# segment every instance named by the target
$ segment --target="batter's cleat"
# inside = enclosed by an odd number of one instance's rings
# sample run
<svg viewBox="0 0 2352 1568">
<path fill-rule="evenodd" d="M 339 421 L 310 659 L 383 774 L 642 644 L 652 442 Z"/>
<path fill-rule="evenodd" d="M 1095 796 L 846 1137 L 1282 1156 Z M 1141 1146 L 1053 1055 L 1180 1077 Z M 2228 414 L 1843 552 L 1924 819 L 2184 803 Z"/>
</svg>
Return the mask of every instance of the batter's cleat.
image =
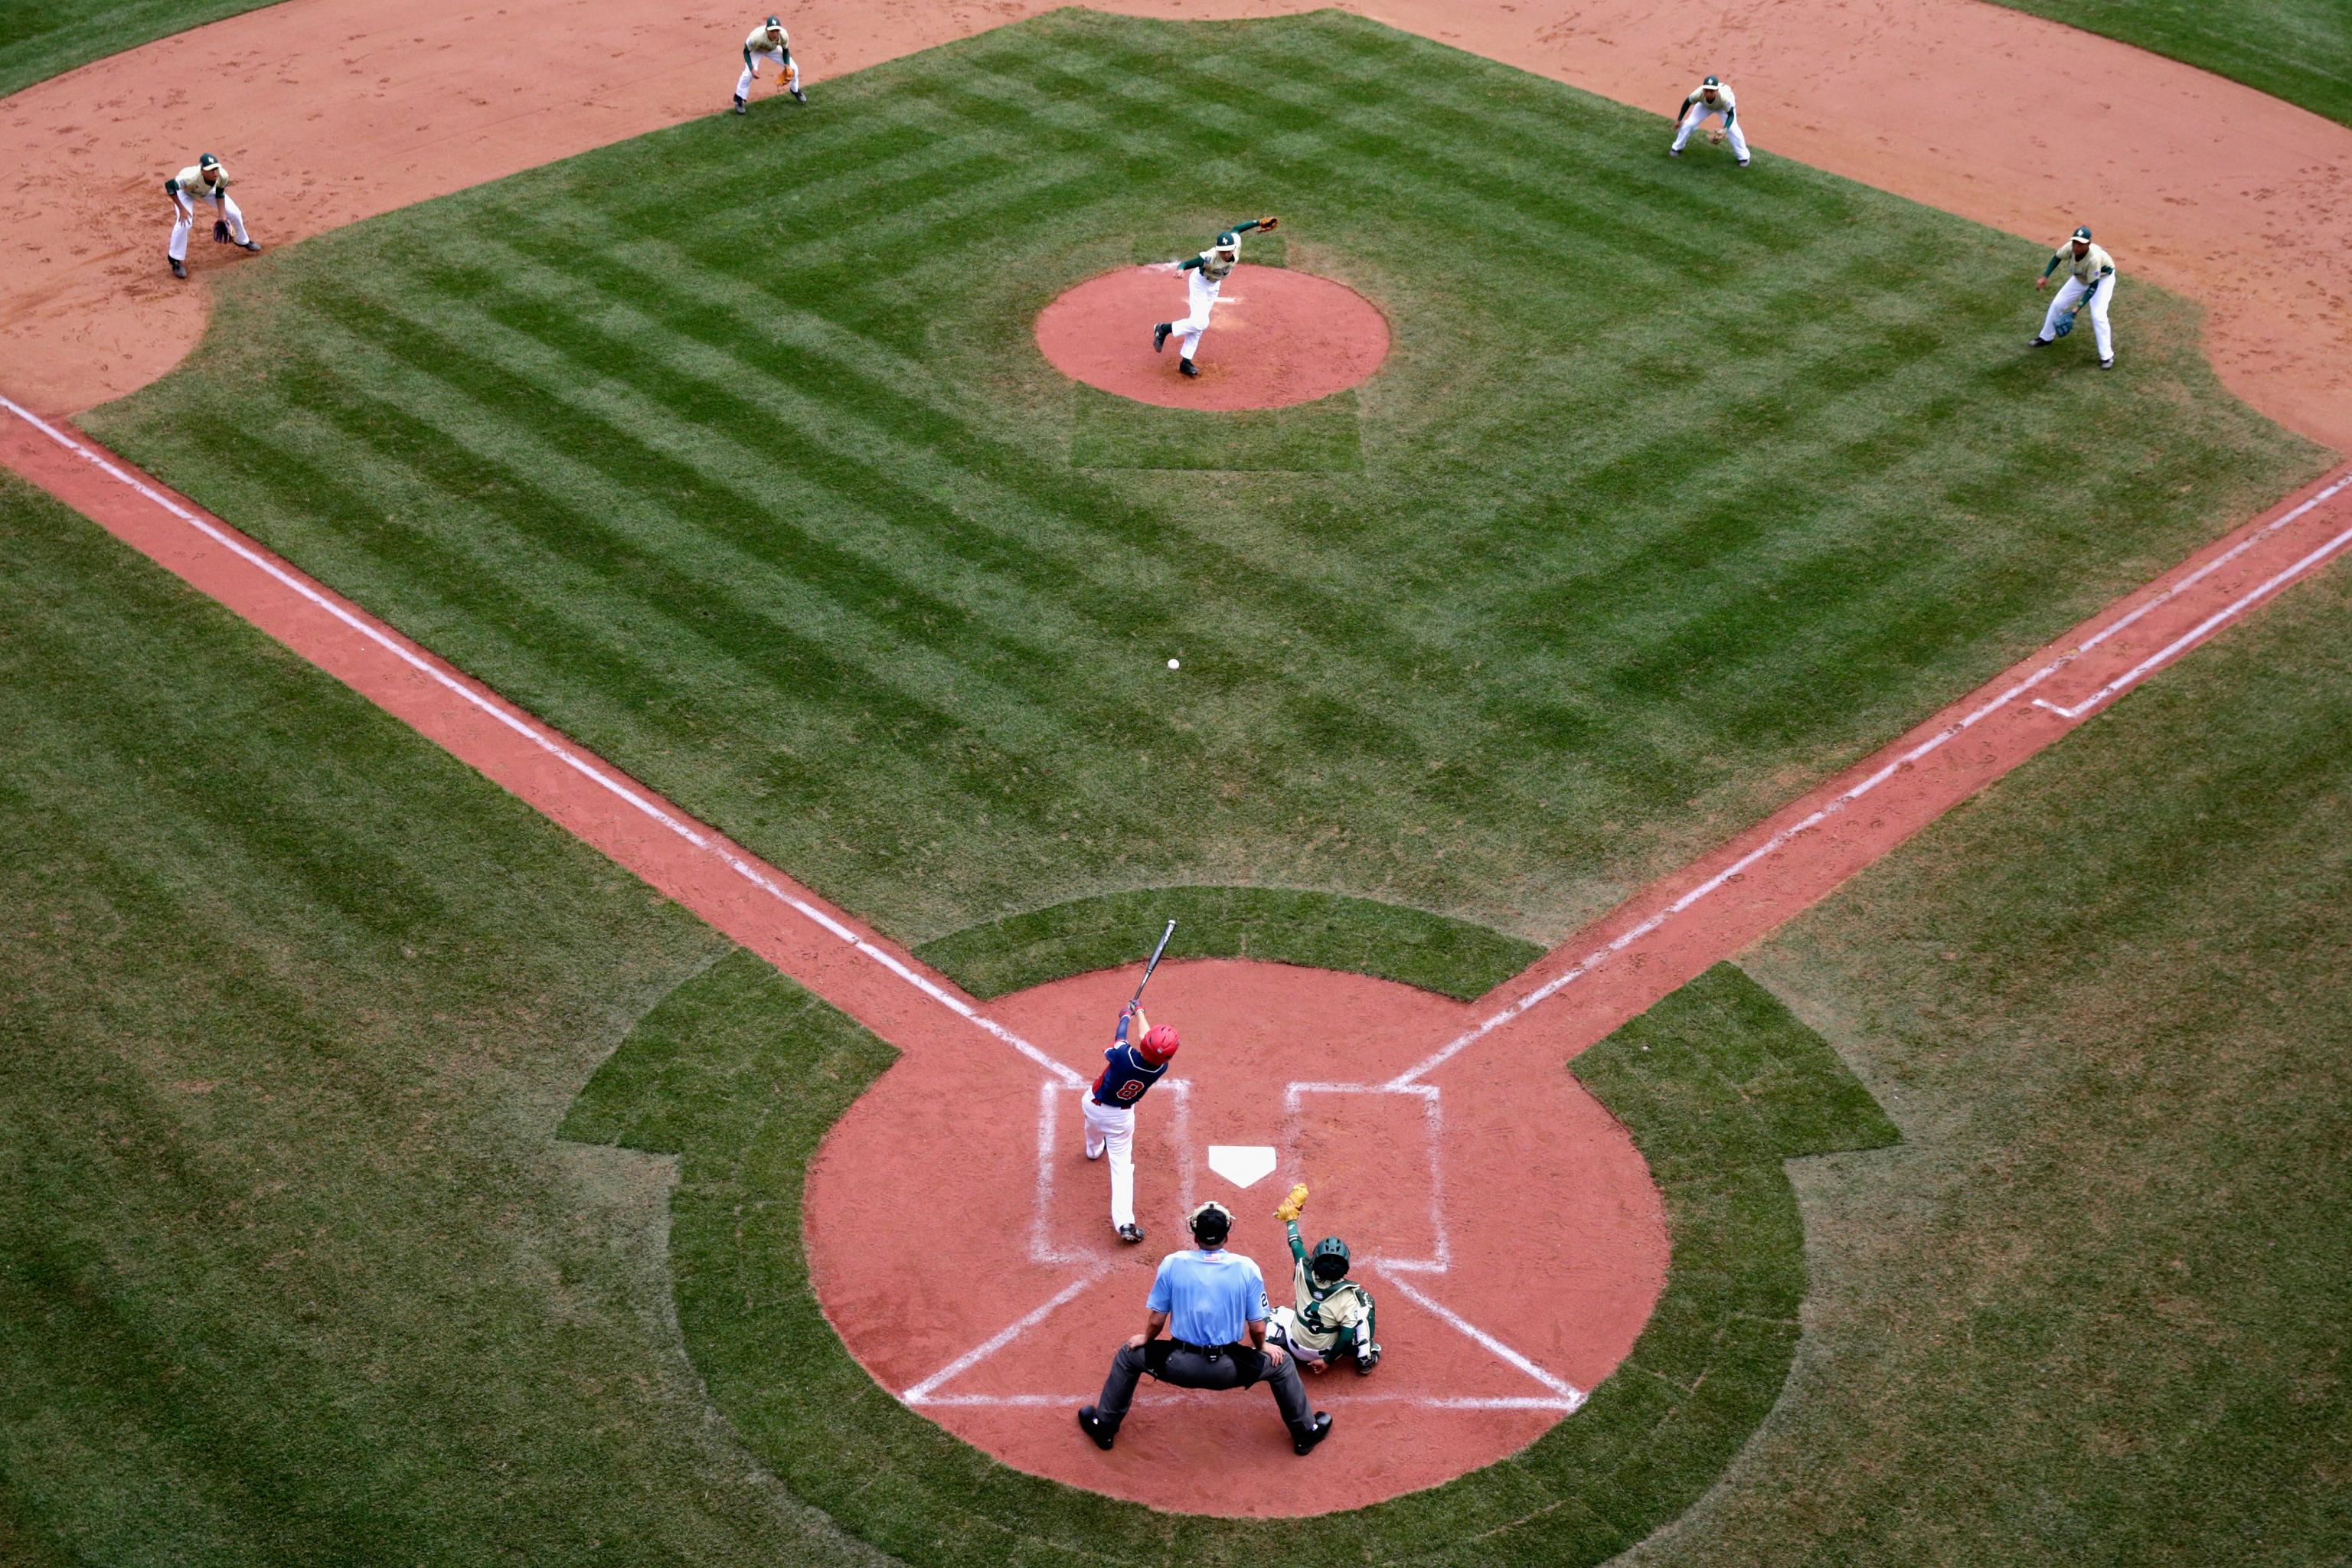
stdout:
<svg viewBox="0 0 2352 1568">
<path fill-rule="evenodd" d="M 1101 1148 L 1085 1149 L 1084 1157 L 1090 1162 L 1097 1162 L 1103 1158 L 1105 1151 Z"/>
<path fill-rule="evenodd" d="M 1172 323 L 1163 322 L 1155 325 L 1153 331 L 1153 345 L 1155 353 L 1162 351 L 1166 341 L 1172 331 Z"/>
<path fill-rule="evenodd" d="M 2112 356 L 2099 361 L 2101 370 L 2114 370 L 2116 362 Z"/>
<path fill-rule="evenodd" d="M 1077 1410 L 1077 1422 L 1081 1428 L 1098 1448 L 1108 1451 L 1114 1447 L 1117 1426 L 1103 1421 L 1093 1405 L 1085 1405 Z"/>
<path fill-rule="evenodd" d="M 167 258 L 173 277 L 184 279 L 189 276 L 186 267 L 178 258 Z"/>
<path fill-rule="evenodd" d="M 1198 377 L 1201 373 L 1192 360 L 1189 358 L 1181 358 L 1180 362 L 1180 372 L 1184 375 L 1190 377 Z"/>
<path fill-rule="evenodd" d="M 2050 346 L 2055 341 L 2053 339 L 2038 336 L 2029 341 L 2028 347 L 2036 349 Z"/>
<path fill-rule="evenodd" d="M 748 108 L 745 99 L 737 96 L 733 100 L 733 112 L 739 115 L 748 114 Z"/>
<path fill-rule="evenodd" d="M 1333 1418 L 1328 1413 L 1318 1412 L 1309 1425 L 1303 1428 L 1293 1428 L 1294 1452 L 1302 1457 L 1307 1455 L 1328 1436 L 1333 1425 Z"/>
<path fill-rule="evenodd" d="M 805 106 L 809 101 L 805 93 L 800 89 L 796 87 L 790 89 L 791 96 L 798 102 Z"/>
<path fill-rule="evenodd" d="M 1117 1234 L 1120 1241 L 1130 1244 L 1138 1244 L 1145 1240 L 1145 1234 L 1139 1226 L 1130 1223 L 1118 1227 Z"/>
<path fill-rule="evenodd" d="M 1374 1343 L 1359 1352 L 1356 1360 L 1356 1371 L 1359 1375 L 1369 1375 L 1380 1363 L 1382 1353 L 1381 1345 Z"/>
</svg>

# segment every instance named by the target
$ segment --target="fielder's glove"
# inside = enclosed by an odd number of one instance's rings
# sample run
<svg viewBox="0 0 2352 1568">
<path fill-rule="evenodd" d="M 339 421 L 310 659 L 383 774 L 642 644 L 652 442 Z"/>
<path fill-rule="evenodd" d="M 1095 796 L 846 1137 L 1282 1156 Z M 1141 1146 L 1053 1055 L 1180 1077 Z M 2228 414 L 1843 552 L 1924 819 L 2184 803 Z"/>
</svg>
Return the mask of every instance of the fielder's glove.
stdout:
<svg viewBox="0 0 2352 1568">
<path fill-rule="evenodd" d="M 1706 134 L 1706 140 L 1712 144 L 1722 144 L 1726 139 L 1726 132 L 1720 128 L 1709 129 Z"/>
<path fill-rule="evenodd" d="M 2070 310 L 2063 314 L 2059 320 L 2054 328 L 2054 336 L 2060 338 L 2066 336 L 2074 329 L 2076 311 Z"/>
<path fill-rule="evenodd" d="M 225 219 L 216 219 L 212 231 L 215 243 L 229 243 L 231 239 L 230 230 Z"/>
<path fill-rule="evenodd" d="M 1259 225 L 1261 231 L 1269 233 L 1275 231 L 1278 226 L 1278 218 L 1269 216 L 1262 218 Z"/>
<path fill-rule="evenodd" d="M 1308 1188 L 1304 1183 L 1294 1186 L 1286 1197 L 1275 1212 L 1275 1217 L 1284 1222 L 1294 1222 L 1300 1216 L 1308 1196 Z"/>
</svg>

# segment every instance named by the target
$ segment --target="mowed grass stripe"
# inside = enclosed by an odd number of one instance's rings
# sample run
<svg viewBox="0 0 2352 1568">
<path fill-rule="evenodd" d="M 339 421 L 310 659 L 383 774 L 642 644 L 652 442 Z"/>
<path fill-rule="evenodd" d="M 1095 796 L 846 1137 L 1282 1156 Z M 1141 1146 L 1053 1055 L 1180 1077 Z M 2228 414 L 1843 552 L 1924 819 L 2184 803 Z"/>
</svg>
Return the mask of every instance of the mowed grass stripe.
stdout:
<svg viewBox="0 0 2352 1568">
<path fill-rule="evenodd" d="M 289 474 L 186 469 L 187 483 L 334 582 L 344 565 L 446 635 L 436 645 L 820 887 L 908 938 L 1113 887 L 1207 880 L 1345 889 L 1548 937 L 2022 653 L 2116 584 L 2309 471 L 2316 456 L 2231 405 L 2192 356 L 2190 316 L 2152 289 L 2133 293 L 2130 376 L 2078 376 L 2013 344 L 2032 300 L 2000 237 L 1771 159 L 1747 177 L 1659 156 L 1656 120 L 1340 16 L 1193 26 L 1059 15 L 843 82 L 810 110 L 698 121 L 241 270 L 200 362 L 109 426 L 168 473 L 190 430 L 218 427 L 290 355 L 353 457 L 390 440 L 395 471 L 335 502 L 440 497 L 429 528 L 308 520 Z M 1034 350 L 1034 313 L 1067 284 L 1253 210 L 1289 219 L 1286 257 L 1365 289 L 1391 318 L 1395 351 L 1360 394 L 1361 471 L 1236 474 L 1071 468 L 1066 388 Z M 458 559 L 564 605 L 470 625 L 459 605 L 499 597 L 436 578 Z M 836 663 L 809 667 L 774 624 L 824 640 Z M 2136 514 L 2084 526 L 2100 493 L 2131 496 Z M 875 128 L 902 99 L 929 140 Z M 387 547 L 422 576 L 379 576 Z M 758 480 L 772 447 L 788 489 Z"/>
</svg>

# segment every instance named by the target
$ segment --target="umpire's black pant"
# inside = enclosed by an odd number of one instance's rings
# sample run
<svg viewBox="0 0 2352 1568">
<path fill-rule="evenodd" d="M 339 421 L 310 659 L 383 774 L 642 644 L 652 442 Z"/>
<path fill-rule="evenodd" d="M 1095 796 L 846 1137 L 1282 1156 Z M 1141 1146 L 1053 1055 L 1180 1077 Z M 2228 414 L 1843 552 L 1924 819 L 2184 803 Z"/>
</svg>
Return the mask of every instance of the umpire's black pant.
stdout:
<svg viewBox="0 0 2352 1568">
<path fill-rule="evenodd" d="M 1254 1348 L 1237 1345 L 1206 1347 L 1160 1338 L 1141 1347 L 1122 1346 L 1114 1358 L 1095 1411 L 1104 1423 L 1115 1431 L 1129 1408 L 1140 1377 L 1146 1373 L 1173 1386 L 1210 1390 L 1241 1389 L 1261 1381 L 1268 1383 L 1284 1420 L 1295 1435 L 1308 1428 L 1313 1416 L 1296 1359 L 1286 1354 L 1277 1363 Z"/>
</svg>

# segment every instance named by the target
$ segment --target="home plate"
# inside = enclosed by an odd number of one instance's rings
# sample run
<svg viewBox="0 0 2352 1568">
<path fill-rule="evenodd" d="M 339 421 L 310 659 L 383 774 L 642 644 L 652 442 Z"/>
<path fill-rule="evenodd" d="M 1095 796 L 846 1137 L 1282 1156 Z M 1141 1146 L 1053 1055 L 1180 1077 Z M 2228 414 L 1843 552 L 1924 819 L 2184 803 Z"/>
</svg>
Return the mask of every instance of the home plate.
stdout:
<svg viewBox="0 0 2352 1568">
<path fill-rule="evenodd" d="M 1207 1163 L 1211 1170 L 1244 1190 L 1274 1172 L 1277 1162 L 1276 1149 L 1270 1146 L 1211 1145 L 1207 1152 Z"/>
</svg>

